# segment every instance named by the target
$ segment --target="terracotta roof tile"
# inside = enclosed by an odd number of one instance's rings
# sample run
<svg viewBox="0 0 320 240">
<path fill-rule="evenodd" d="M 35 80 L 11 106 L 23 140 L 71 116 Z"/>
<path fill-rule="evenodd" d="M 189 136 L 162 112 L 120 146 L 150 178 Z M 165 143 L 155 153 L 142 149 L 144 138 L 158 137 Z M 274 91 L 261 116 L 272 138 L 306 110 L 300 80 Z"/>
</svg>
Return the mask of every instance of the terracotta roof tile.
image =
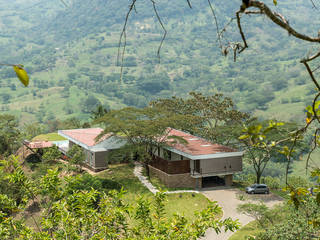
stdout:
<svg viewBox="0 0 320 240">
<path fill-rule="evenodd" d="M 202 138 L 189 134 L 185 132 L 174 129 L 168 129 L 170 132 L 168 136 L 176 136 L 181 137 L 189 143 L 187 144 L 183 144 L 179 143 L 171 144 L 171 147 L 182 152 L 195 156 L 198 155 L 203 155 L 220 153 L 233 152 L 237 152 L 236 150 L 229 147 L 217 144 L 214 144 Z M 172 141 L 174 140 L 170 140 L 168 141 Z"/>
<path fill-rule="evenodd" d="M 29 148 L 33 149 L 48 148 L 53 146 L 53 143 L 49 141 L 38 141 L 36 142 L 28 142 L 27 145 Z"/>
<path fill-rule="evenodd" d="M 104 130 L 101 128 L 88 128 L 86 129 L 80 129 L 64 130 L 60 131 L 64 134 L 75 140 L 84 144 L 88 146 L 93 146 L 105 139 L 106 139 L 111 135 L 105 135 L 100 141 L 96 142 L 95 138 Z"/>
</svg>

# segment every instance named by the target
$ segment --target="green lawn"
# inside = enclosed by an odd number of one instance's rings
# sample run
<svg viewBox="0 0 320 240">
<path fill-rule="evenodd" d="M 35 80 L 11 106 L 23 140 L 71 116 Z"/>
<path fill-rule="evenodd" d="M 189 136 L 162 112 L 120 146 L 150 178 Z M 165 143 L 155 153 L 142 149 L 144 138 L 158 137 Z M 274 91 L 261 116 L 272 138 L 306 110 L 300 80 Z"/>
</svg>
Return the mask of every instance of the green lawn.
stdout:
<svg viewBox="0 0 320 240">
<path fill-rule="evenodd" d="M 50 133 L 46 134 L 42 134 L 37 136 L 32 139 L 32 141 L 61 141 L 66 140 L 65 138 L 61 136 L 56 133 Z"/>
<path fill-rule="evenodd" d="M 127 192 L 124 197 L 126 202 L 135 202 L 139 197 L 143 197 L 147 199 L 152 199 L 153 195 L 149 190 L 142 185 L 138 179 L 133 174 L 133 166 L 126 164 L 116 164 L 114 165 L 109 165 L 110 169 L 102 172 L 97 175 L 98 177 L 109 179 L 120 183 Z M 167 201 L 165 205 L 166 212 L 171 216 L 176 213 L 183 215 L 190 220 L 194 218 L 194 212 L 203 210 L 209 205 L 209 201 L 206 197 L 201 194 L 184 193 L 180 194 L 167 194 Z"/>
<path fill-rule="evenodd" d="M 244 226 L 235 233 L 228 239 L 231 240 L 244 240 L 248 239 L 245 237 L 252 235 L 254 236 L 255 235 L 258 233 L 263 231 L 259 225 L 256 221 L 253 221 Z"/>
</svg>

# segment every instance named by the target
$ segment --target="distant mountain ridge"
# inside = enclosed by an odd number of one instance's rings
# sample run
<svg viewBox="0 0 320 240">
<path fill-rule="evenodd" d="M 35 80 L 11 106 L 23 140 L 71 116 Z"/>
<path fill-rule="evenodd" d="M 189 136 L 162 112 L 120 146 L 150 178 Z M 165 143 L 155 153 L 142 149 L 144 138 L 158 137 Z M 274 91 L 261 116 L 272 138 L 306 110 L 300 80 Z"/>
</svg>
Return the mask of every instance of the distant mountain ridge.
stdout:
<svg viewBox="0 0 320 240">
<path fill-rule="evenodd" d="M 18 85 L 11 70 L 6 68 L 0 68 L 0 110 L 16 114 L 28 121 L 45 121 L 56 118 L 63 119 L 76 116 L 86 120 L 89 110 L 83 105 L 87 102 L 95 103 L 99 102 L 114 108 L 130 105 L 141 107 L 153 99 L 174 96 L 186 96 L 189 91 L 200 91 L 208 94 L 219 91 L 233 98 L 241 110 L 253 112 L 262 117 L 273 117 L 287 120 L 301 118 L 303 108 L 310 100 L 313 89 L 303 68 L 298 62 L 308 48 L 300 42 L 288 37 L 284 31 L 277 28 L 269 21 L 260 17 L 243 17 L 243 27 L 248 39 L 249 48 L 234 64 L 232 56 L 225 58 L 221 56 L 217 41 L 215 25 L 207 1 L 194 2 L 191 10 L 184 1 L 159 1 L 156 6 L 168 33 L 161 52 L 161 64 L 158 64 L 157 51 L 163 32 L 156 18 L 150 1 L 145 0 L 137 1 L 137 13 L 133 11 L 128 23 L 127 32 L 127 45 L 125 57 L 123 83 L 118 82 L 120 70 L 116 63 L 119 37 L 122 29 L 129 2 L 125 0 L 81 0 L 66 1 L 68 8 L 59 1 L 45 1 L 17 0 L 6 6 L 5 1 L 0 1 L 0 45 L 1 61 L 25 64 L 31 77 L 31 85 L 27 90 Z M 310 4 L 301 0 L 293 2 L 286 0 L 279 1 L 278 8 L 288 15 L 292 24 L 305 31 L 314 31 L 313 26 L 319 23 L 319 19 L 313 19 L 313 25 L 304 24 L 307 19 L 312 17 Z M 213 2 L 221 27 L 233 17 L 241 1 L 231 0 L 226 4 L 222 1 Z M 240 37 L 234 22 L 227 31 L 226 37 L 233 41 L 239 41 Z M 303 14 L 299 17 L 290 12 L 298 7 Z M 60 104 L 51 104 L 53 100 Z"/>
</svg>

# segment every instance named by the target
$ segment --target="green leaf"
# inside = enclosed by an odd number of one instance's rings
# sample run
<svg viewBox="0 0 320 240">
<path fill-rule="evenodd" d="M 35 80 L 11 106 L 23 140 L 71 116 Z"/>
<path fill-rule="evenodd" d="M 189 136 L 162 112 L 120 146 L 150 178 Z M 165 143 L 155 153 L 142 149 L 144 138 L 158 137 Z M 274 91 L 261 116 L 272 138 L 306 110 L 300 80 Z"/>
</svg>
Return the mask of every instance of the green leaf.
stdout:
<svg viewBox="0 0 320 240">
<path fill-rule="evenodd" d="M 249 138 L 251 136 L 247 135 L 241 135 L 239 138 L 239 140 L 243 140 Z"/>
<path fill-rule="evenodd" d="M 320 192 L 318 192 L 316 196 L 316 201 L 319 206 L 320 204 Z"/>
<path fill-rule="evenodd" d="M 16 74 L 19 79 L 23 84 L 23 85 L 27 87 L 29 83 L 29 77 L 26 71 L 24 70 L 22 65 L 13 65 L 13 68 Z"/>
<path fill-rule="evenodd" d="M 277 4 L 277 0 L 273 0 L 274 5 L 276 6 Z"/>
<path fill-rule="evenodd" d="M 311 107 L 310 105 L 306 107 L 307 112 L 311 113 L 313 115 L 314 114 L 312 106 Z"/>
</svg>

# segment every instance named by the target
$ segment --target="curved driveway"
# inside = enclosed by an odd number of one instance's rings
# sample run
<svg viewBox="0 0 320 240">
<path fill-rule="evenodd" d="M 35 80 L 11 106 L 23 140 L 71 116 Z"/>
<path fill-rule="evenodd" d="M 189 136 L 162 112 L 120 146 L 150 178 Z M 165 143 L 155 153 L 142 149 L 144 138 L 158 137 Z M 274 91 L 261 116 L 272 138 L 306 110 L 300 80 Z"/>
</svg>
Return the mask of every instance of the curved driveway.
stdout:
<svg viewBox="0 0 320 240">
<path fill-rule="evenodd" d="M 218 204 L 222 209 L 224 213 L 222 219 L 230 217 L 233 219 L 238 219 L 242 227 L 255 219 L 237 211 L 237 206 L 246 202 L 254 202 L 258 203 L 259 201 L 263 201 L 268 207 L 272 207 L 276 204 L 281 203 L 282 199 L 279 197 L 272 194 L 264 195 L 260 194 L 254 195 L 244 195 L 245 201 L 239 200 L 237 196 L 245 194 L 245 193 L 236 188 L 220 187 L 209 189 L 205 189 L 200 192 L 206 196 L 206 197 L 212 201 L 217 201 Z M 210 229 L 207 232 L 205 237 L 201 238 L 203 240 L 228 240 L 233 233 L 229 231 L 225 233 L 223 229 L 219 235 L 216 234 L 214 230 Z"/>
</svg>

